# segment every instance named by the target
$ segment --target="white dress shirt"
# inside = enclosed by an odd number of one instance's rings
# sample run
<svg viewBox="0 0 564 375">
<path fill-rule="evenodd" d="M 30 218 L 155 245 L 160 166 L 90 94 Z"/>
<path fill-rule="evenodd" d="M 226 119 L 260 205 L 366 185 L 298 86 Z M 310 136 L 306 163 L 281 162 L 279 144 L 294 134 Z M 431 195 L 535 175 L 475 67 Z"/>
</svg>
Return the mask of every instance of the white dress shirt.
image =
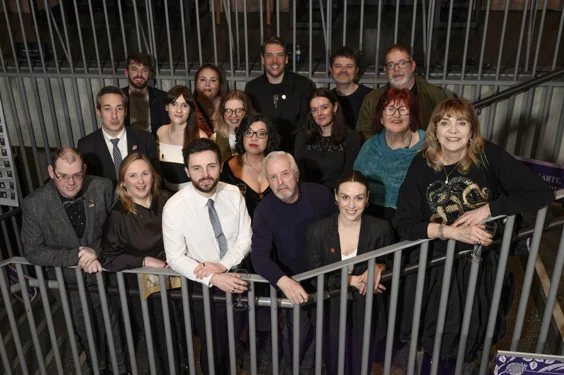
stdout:
<svg viewBox="0 0 564 375">
<path fill-rule="evenodd" d="M 219 181 L 215 193 L 211 198 L 207 198 L 198 193 L 191 183 L 168 200 L 164 208 L 162 218 L 163 238 L 167 261 L 172 269 L 190 279 L 209 286 L 211 275 L 203 279 L 196 279 L 194 272 L 195 268 L 201 263 L 206 262 L 220 263 L 230 270 L 234 265 L 238 265 L 250 251 L 252 235 L 251 220 L 246 207 L 245 201 L 238 187 Z M 228 249 L 224 256 L 220 259 L 220 251 L 209 216 L 207 204 L 209 199 L 213 199 L 215 208 L 224 234 L 227 241 Z"/>
<path fill-rule="evenodd" d="M 122 161 L 128 155 L 127 140 L 127 134 L 124 126 L 121 133 L 114 137 L 110 136 L 107 132 L 106 133 L 103 127 L 102 129 L 103 136 L 109 151 L 109 153 L 113 161 L 113 143 L 110 141 L 115 138 L 119 138 L 118 147 L 121 153 Z"/>
</svg>

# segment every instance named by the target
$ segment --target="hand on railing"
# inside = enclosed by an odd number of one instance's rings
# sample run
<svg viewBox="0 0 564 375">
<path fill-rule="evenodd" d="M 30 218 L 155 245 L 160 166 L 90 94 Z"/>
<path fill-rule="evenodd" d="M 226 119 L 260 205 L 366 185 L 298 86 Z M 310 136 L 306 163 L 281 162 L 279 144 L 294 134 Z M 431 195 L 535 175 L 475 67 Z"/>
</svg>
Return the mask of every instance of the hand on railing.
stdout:
<svg viewBox="0 0 564 375">
<path fill-rule="evenodd" d="M 210 279 L 210 283 L 227 293 L 243 293 L 248 290 L 247 286 L 247 282 L 241 279 L 241 274 L 225 273 L 214 273 Z"/>
<path fill-rule="evenodd" d="M 492 216 L 489 207 L 489 203 L 479 208 L 466 212 L 458 218 L 452 225 L 455 227 L 463 225 L 463 224 L 468 225 L 474 225 L 483 223 L 487 219 Z"/>
<path fill-rule="evenodd" d="M 207 277 L 215 273 L 224 273 L 228 270 L 225 266 L 219 263 L 204 262 L 201 263 L 195 268 L 194 273 L 197 279 L 202 279 Z"/>
<path fill-rule="evenodd" d="M 85 272 L 88 273 L 96 273 L 102 271 L 102 267 L 100 263 L 97 259 L 96 251 L 88 247 L 79 247 L 78 255 L 79 259 L 77 266 Z"/>
<path fill-rule="evenodd" d="M 349 284 L 357 289 L 361 295 L 366 295 L 369 288 L 367 284 L 368 280 L 368 270 L 361 275 L 357 276 L 353 275 L 349 277 Z M 381 276 L 386 267 L 381 264 L 375 264 L 374 284 L 373 289 L 373 293 L 383 293 L 386 289 L 380 282 Z"/>
<path fill-rule="evenodd" d="M 144 258 L 144 263 L 142 264 L 146 267 L 163 268 L 170 268 L 170 267 L 165 261 L 152 257 L 148 256 Z"/>
<path fill-rule="evenodd" d="M 307 302 L 308 298 L 308 294 L 299 283 L 290 278 L 286 276 L 282 276 L 277 283 L 277 286 L 281 289 L 285 296 L 285 297 L 289 299 L 292 304 L 299 304 Z"/>
</svg>

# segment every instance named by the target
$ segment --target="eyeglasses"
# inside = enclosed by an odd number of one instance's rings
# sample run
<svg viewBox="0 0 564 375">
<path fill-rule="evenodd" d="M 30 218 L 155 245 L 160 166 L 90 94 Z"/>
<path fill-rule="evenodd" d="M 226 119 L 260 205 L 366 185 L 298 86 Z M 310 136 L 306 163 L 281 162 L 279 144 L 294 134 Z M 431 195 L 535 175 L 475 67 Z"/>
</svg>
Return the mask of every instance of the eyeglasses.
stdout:
<svg viewBox="0 0 564 375">
<path fill-rule="evenodd" d="M 236 108 L 235 110 L 229 109 L 224 109 L 223 113 L 225 117 L 232 117 L 233 113 L 234 114 L 239 117 L 240 116 L 244 115 L 245 113 L 246 112 L 244 108 Z"/>
<path fill-rule="evenodd" d="M 248 138 L 252 138 L 256 133 L 257 138 L 262 139 L 267 138 L 265 137 L 269 134 L 268 132 L 264 130 L 254 131 L 250 129 L 249 129 L 244 132 L 244 136 Z"/>
<path fill-rule="evenodd" d="M 414 60 L 403 61 L 405 60 L 401 60 L 396 63 L 397 62 L 393 62 L 385 63 L 385 65 L 384 65 L 387 70 L 394 70 L 397 65 L 400 69 L 404 69 Z"/>
<path fill-rule="evenodd" d="M 84 176 L 84 174 L 82 173 L 77 173 L 71 176 L 69 176 L 65 174 L 58 175 L 56 172 L 52 172 L 54 173 L 57 180 L 65 183 L 72 179 L 75 181 L 79 181 L 83 180 Z"/>
<path fill-rule="evenodd" d="M 407 115 L 411 112 L 410 111 L 409 107 L 404 106 L 400 107 L 396 107 L 388 106 L 384 108 L 383 113 L 388 116 L 392 116 L 398 111 L 400 115 L 405 116 L 403 115 Z"/>
</svg>

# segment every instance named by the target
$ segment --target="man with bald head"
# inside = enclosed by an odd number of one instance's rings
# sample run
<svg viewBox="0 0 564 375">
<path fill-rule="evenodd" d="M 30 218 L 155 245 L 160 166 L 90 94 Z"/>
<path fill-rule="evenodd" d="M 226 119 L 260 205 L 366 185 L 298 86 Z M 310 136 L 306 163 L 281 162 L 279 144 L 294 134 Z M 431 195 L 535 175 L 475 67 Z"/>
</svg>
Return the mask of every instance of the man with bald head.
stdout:
<svg viewBox="0 0 564 375">
<path fill-rule="evenodd" d="M 113 202 L 113 185 L 109 179 L 89 175 L 85 175 L 85 166 L 81 156 L 76 149 L 66 148 L 54 151 L 48 171 L 51 180 L 31 193 L 22 203 L 22 226 L 21 237 L 26 259 L 33 264 L 47 267 L 47 275 L 49 279 L 56 280 L 55 270 L 51 267 L 64 267 L 77 266 L 84 271 L 82 275 L 85 286 L 96 285 L 95 273 L 100 272 L 102 268 L 99 261 L 102 226 Z M 102 375 L 111 369 L 107 355 L 104 321 L 98 293 L 86 293 L 90 309 L 91 325 L 99 330 L 99 335 L 95 335 L 95 349 L 97 361 L 93 360 L 87 334 L 79 293 L 76 289 L 77 280 L 75 269 L 63 269 L 63 276 L 66 283 L 75 287 L 67 288 L 68 300 L 72 313 L 73 325 L 91 366 L 96 362 Z M 108 305 L 117 361 L 120 373 L 126 373 L 125 354 L 119 333 L 116 315 L 110 305 Z M 60 295 L 57 290 L 54 295 L 60 306 L 63 306 Z"/>
<path fill-rule="evenodd" d="M 438 103 L 447 98 L 445 92 L 440 88 L 425 81 L 423 77 L 415 75 L 416 63 L 410 53 L 408 48 L 399 44 L 394 44 L 387 50 L 384 65 L 384 72 L 389 82 L 384 86 L 376 89 L 371 92 L 365 97 L 359 113 L 356 129 L 362 136 L 364 140 L 369 139 L 373 134 L 372 120 L 377 103 L 382 94 L 390 88 L 409 89 L 415 98 L 419 107 L 420 121 L 421 127 L 424 131 L 428 126 L 431 115 Z"/>
<path fill-rule="evenodd" d="M 266 178 L 273 193 L 263 199 L 254 212 L 251 260 L 256 272 L 269 281 L 272 286 L 277 287 L 292 304 L 300 304 L 308 301 L 308 292 L 312 291 L 311 285 L 294 281 L 291 277 L 308 270 L 307 232 L 309 225 L 331 215 L 336 209 L 334 196 L 325 186 L 311 183 L 299 182 L 299 170 L 293 157 L 284 151 L 271 152 L 264 160 Z M 314 330 L 311 324 L 312 310 L 309 306 L 300 309 L 300 374 L 314 374 L 314 358 L 315 346 L 314 337 Z M 291 309 L 284 309 L 283 348 L 284 368 L 287 374 L 292 373 L 292 336 L 293 322 Z"/>
</svg>

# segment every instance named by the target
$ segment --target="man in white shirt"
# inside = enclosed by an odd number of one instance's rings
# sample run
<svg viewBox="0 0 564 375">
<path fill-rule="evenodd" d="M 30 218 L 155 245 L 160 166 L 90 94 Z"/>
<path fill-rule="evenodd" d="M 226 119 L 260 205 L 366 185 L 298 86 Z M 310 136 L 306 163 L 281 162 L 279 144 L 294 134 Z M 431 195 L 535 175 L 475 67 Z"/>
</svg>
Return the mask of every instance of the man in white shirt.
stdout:
<svg viewBox="0 0 564 375">
<path fill-rule="evenodd" d="M 251 220 L 248 214 L 244 198 L 237 187 L 219 181 L 222 166 L 220 148 L 210 139 L 196 139 L 184 150 L 185 170 L 192 182 L 168 200 L 164 208 L 162 222 L 164 244 L 168 263 L 171 268 L 191 280 L 199 282 L 192 288 L 196 292 L 201 291 L 202 284 L 208 287 L 214 286 L 227 293 L 244 293 L 247 289 L 247 283 L 240 279 L 241 274 L 225 273 L 240 264 L 250 250 L 252 237 Z M 211 303 L 211 312 L 213 332 L 213 350 L 215 374 L 229 373 L 229 363 L 227 345 L 226 308 L 224 303 L 217 304 Z M 209 369 L 203 302 L 194 300 L 195 321 L 201 340 L 200 364 L 205 375 L 209 373 Z M 210 290 L 212 295 L 219 291 L 215 288 Z"/>
</svg>

